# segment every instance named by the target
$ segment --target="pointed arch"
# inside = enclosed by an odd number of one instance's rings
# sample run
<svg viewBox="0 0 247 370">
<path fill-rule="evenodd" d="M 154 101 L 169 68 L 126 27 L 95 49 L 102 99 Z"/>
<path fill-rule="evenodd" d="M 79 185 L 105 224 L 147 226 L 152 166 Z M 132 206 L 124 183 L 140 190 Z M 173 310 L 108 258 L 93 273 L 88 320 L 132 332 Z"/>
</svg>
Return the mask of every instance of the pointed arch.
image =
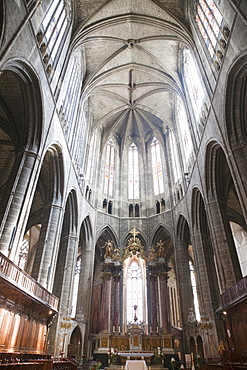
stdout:
<svg viewBox="0 0 247 370">
<path fill-rule="evenodd" d="M 172 257 L 174 254 L 174 244 L 172 236 L 170 232 L 164 225 L 160 224 L 161 225 L 158 225 L 153 233 L 151 245 L 157 245 L 161 240 L 164 244 L 165 248 L 165 253 L 164 255 L 167 262 L 169 262 Z"/>
<path fill-rule="evenodd" d="M 191 243 L 191 239 L 189 225 L 185 217 L 181 214 L 180 214 L 177 225 L 177 235 L 181 242 L 185 243 L 184 244 L 188 245 Z"/>
<path fill-rule="evenodd" d="M 0 76 L 0 88 L 1 104 L 8 120 L 9 134 L 10 132 L 14 143 L 16 152 L 22 151 L 23 147 L 27 150 L 38 151 L 41 141 L 43 125 L 42 126 L 43 106 L 40 83 L 38 77 L 32 68 L 22 60 L 10 60 L 1 67 L 2 72 Z M 8 94 L 5 94 L 3 90 L 5 85 L 5 81 L 8 81 L 8 85 L 11 90 Z"/>
<path fill-rule="evenodd" d="M 228 74 L 226 89 L 226 100 L 225 107 L 226 125 L 229 143 L 231 148 L 235 149 L 239 147 L 243 147 L 246 145 L 247 135 L 247 91 L 247 54 L 241 55 L 238 59 L 233 65 Z"/>
<path fill-rule="evenodd" d="M 81 360 L 81 355 L 82 347 L 81 349 L 82 339 L 82 333 L 80 327 L 77 325 L 74 329 L 71 334 L 69 343 L 68 348 L 68 357 L 75 358 L 79 363 Z"/>
<path fill-rule="evenodd" d="M 205 171 L 206 183 L 206 188 L 210 205 L 211 213 L 218 216 L 218 225 L 216 230 L 215 228 L 214 221 L 210 220 L 215 236 L 214 244 L 217 245 L 218 252 L 223 254 L 223 251 L 228 250 L 231 257 L 222 268 L 224 270 L 222 280 L 228 285 L 232 284 L 241 279 L 241 274 L 239 262 L 231 228 L 230 221 L 238 223 L 241 218 L 241 225 L 244 225 L 246 230 L 246 224 L 244 216 L 243 204 L 239 199 L 238 185 L 235 184 L 236 180 L 227 156 L 221 146 L 215 141 L 213 141 L 208 144 L 206 154 L 206 167 Z M 223 261 L 219 261 L 219 265 L 223 265 Z M 226 274 L 226 271 L 231 271 L 231 274 Z"/>
<path fill-rule="evenodd" d="M 79 243 L 81 250 L 81 252 L 87 249 L 87 248 L 91 249 L 90 240 L 91 242 L 92 236 L 92 226 L 89 214 L 83 221 L 80 228 L 80 234 Z"/>
</svg>

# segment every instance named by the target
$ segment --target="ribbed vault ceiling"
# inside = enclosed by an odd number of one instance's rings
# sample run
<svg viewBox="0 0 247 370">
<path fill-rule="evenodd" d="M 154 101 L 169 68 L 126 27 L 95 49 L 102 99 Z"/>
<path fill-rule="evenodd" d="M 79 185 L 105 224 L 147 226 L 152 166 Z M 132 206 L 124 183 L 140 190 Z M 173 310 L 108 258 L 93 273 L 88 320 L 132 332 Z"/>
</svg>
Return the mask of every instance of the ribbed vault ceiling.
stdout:
<svg viewBox="0 0 247 370">
<path fill-rule="evenodd" d="M 93 131 L 97 126 L 102 130 L 103 146 L 112 135 L 117 139 L 122 147 L 131 141 L 141 141 L 143 146 L 153 133 L 160 141 L 168 126 L 173 128 L 174 123 L 175 99 L 176 93 L 183 97 L 183 92 L 180 79 L 183 47 L 190 47 L 190 37 L 183 24 L 161 5 L 151 0 L 111 0 L 101 7 L 84 23 L 76 34 L 73 41 L 73 47 L 81 50 L 86 65 L 83 89 L 83 98 L 89 104 L 90 119 Z"/>
</svg>

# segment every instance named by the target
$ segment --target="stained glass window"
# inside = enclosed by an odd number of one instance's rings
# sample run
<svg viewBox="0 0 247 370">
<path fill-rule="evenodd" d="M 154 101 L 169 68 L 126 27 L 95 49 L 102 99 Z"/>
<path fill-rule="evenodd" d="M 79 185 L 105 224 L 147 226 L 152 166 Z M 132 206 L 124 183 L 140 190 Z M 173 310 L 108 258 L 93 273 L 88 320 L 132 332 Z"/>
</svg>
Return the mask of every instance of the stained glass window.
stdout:
<svg viewBox="0 0 247 370">
<path fill-rule="evenodd" d="M 51 5 L 42 23 L 42 27 L 44 32 L 44 39 L 46 43 L 48 52 L 50 56 L 50 60 L 53 61 L 56 55 L 67 25 L 68 21 L 66 17 L 66 13 L 64 4 L 64 0 L 54 0 Z"/>
<path fill-rule="evenodd" d="M 104 193 L 109 195 L 112 196 L 113 196 L 113 190 L 114 170 L 114 162 L 115 152 L 115 148 L 114 144 L 112 140 L 110 140 L 107 144 L 106 149 L 106 153 L 105 172 L 104 191 Z"/>
<path fill-rule="evenodd" d="M 185 81 L 187 86 L 195 117 L 196 121 L 198 121 L 201 111 L 203 105 L 204 97 L 204 93 L 202 87 L 201 81 L 198 73 L 196 65 L 193 59 L 192 55 L 188 49 L 187 48 L 184 52 L 184 69 Z"/>
<path fill-rule="evenodd" d="M 89 184 L 92 185 L 94 181 L 95 177 L 96 163 L 96 153 L 97 137 L 96 133 L 95 133 L 92 138 L 89 150 L 88 164 L 87 173 L 87 179 Z"/>
<path fill-rule="evenodd" d="M 72 63 L 72 67 L 69 72 L 70 74 L 69 80 L 66 87 L 66 93 L 64 98 L 62 102 L 63 122 L 63 127 L 66 138 L 67 137 L 71 131 L 72 127 L 72 124 L 76 116 L 75 112 L 79 101 L 79 91 L 81 82 L 80 73 L 80 67 L 78 62 L 75 58 Z"/>
<path fill-rule="evenodd" d="M 169 136 L 169 140 L 171 152 L 171 167 L 174 184 L 175 182 L 176 184 L 181 177 L 181 173 L 179 163 L 179 159 L 178 155 L 177 146 L 176 142 L 175 137 L 172 131 L 170 129 Z"/>
<path fill-rule="evenodd" d="M 135 260 L 130 264 L 130 265 L 127 272 L 127 322 L 131 322 L 134 320 L 134 316 L 135 312 L 134 309 L 134 305 L 137 305 L 137 309 L 136 313 L 137 315 L 138 321 L 142 322 L 143 320 L 143 285 L 142 272 L 141 268 Z"/>
<path fill-rule="evenodd" d="M 182 143 L 181 148 L 182 152 L 182 156 L 184 167 L 184 172 L 188 172 L 192 164 L 193 158 L 193 147 L 190 130 L 189 126 L 188 119 L 185 109 L 185 107 L 181 99 L 177 97 L 177 108 L 178 126 L 180 141 Z"/>
<path fill-rule="evenodd" d="M 152 161 L 153 173 L 154 193 L 156 195 L 158 195 L 164 192 L 164 186 L 162 168 L 161 157 L 160 148 L 160 144 L 158 140 L 154 137 L 151 144 L 151 151 Z"/>
<path fill-rule="evenodd" d="M 54 70 L 53 66 L 57 63 L 56 57 L 64 39 L 67 28 L 69 25 L 69 12 L 65 9 L 69 7 L 65 2 L 65 0 L 53 0 L 40 26 L 40 28 L 36 36 L 38 41 L 44 64 L 47 72 L 50 76 L 53 69 Z"/>
<path fill-rule="evenodd" d="M 199 0 L 196 9 L 196 15 L 195 17 L 196 23 L 212 58 L 213 58 L 217 42 L 220 32 L 220 28 L 223 20 L 222 16 L 214 2 L 215 1 L 209 0 Z"/>
<path fill-rule="evenodd" d="M 78 124 L 76 128 L 77 130 L 77 140 L 73 143 L 76 147 L 75 152 L 74 159 L 77 170 L 79 174 L 83 173 L 83 163 L 85 155 L 85 143 L 87 135 L 87 128 L 88 130 L 87 123 L 87 118 L 85 113 L 86 109 L 85 108 L 85 103 L 82 107 L 81 112 L 81 116 Z"/>
<path fill-rule="evenodd" d="M 138 149 L 137 147 L 133 142 L 129 149 L 128 157 L 129 161 L 128 165 L 129 169 L 129 188 L 128 186 L 129 192 L 129 199 L 139 199 L 139 177 L 138 156 Z"/>
</svg>

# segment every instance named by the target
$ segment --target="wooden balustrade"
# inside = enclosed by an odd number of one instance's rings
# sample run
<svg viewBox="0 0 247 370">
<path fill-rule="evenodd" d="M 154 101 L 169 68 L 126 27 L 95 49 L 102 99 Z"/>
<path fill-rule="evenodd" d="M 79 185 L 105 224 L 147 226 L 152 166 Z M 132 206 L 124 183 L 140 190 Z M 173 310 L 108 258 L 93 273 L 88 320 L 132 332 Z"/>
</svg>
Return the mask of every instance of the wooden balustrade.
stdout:
<svg viewBox="0 0 247 370">
<path fill-rule="evenodd" d="M 42 286 L 33 278 L 19 267 L 16 265 L 0 252 L 0 276 L 7 281 L 20 289 L 32 297 L 40 301 L 48 306 L 53 310 L 57 311 L 58 305 L 58 298 L 48 291 Z"/>
<path fill-rule="evenodd" d="M 233 286 L 223 293 L 221 295 L 221 309 L 233 303 L 235 303 L 241 300 L 245 297 L 247 297 L 247 276 L 244 277 L 244 278 L 240 280 L 237 284 L 233 285 Z"/>
</svg>

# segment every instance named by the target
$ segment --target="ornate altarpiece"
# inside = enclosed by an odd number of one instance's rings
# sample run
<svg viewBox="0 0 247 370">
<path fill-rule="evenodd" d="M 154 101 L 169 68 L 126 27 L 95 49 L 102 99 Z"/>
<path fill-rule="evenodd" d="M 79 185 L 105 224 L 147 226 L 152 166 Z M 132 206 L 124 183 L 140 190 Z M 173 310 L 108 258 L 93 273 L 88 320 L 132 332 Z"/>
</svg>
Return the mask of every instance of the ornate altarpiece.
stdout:
<svg viewBox="0 0 247 370">
<path fill-rule="evenodd" d="M 174 354 L 180 350 L 174 347 L 174 335 L 171 329 L 169 313 L 169 299 L 167 287 L 168 273 L 170 269 L 165 259 L 165 251 L 166 247 L 164 242 L 160 240 L 155 247 L 150 247 L 147 254 L 140 240 L 136 235 L 139 234 L 135 228 L 130 232 L 133 236 L 129 238 L 128 243 L 121 256 L 118 248 L 114 248 L 113 241 L 108 240 L 102 248 L 105 248 L 104 261 L 102 264 L 102 282 L 103 286 L 102 295 L 104 299 L 104 307 L 102 307 L 101 324 L 101 329 L 97 336 L 98 340 L 94 353 L 107 353 L 111 347 L 117 350 L 118 354 L 130 354 L 156 353 L 159 346 L 165 354 Z M 123 307 L 126 302 L 123 302 L 123 267 L 125 259 L 133 257 L 144 260 L 146 264 L 147 278 L 147 318 L 146 322 L 138 322 L 137 316 L 133 317 L 133 321 L 128 323 L 123 323 Z M 176 344 L 178 341 L 178 336 L 176 332 Z"/>
</svg>

